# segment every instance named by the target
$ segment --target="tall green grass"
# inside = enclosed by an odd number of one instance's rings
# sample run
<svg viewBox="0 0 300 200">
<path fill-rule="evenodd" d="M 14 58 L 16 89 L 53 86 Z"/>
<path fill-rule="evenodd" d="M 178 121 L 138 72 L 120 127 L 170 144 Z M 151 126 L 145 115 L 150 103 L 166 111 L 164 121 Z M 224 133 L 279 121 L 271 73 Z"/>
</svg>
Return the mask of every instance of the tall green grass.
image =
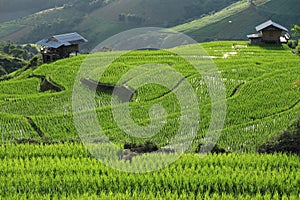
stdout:
<svg viewBox="0 0 300 200">
<path fill-rule="evenodd" d="M 9 144 L 0 146 L 0 190 L 2 198 L 29 198 L 47 199 L 51 198 L 64 199 L 96 199 L 100 198 L 111 199 L 138 199 L 142 197 L 146 199 L 299 199 L 299 171 L 300 161 L 298 156 L 282 154 L 267 155 L 249 154 L 225 154 L 221 155 L 211 154 L 203 158 L 196 154 L 190 154 L 184 155 L 174 163 L 159 171 L 141 174 L 132 174 L 114 170 L 102 164 L 99 160 L 92 158 L 83 146 L 78 144 L 32 145 L 13 145 Z M 135 167 L 128 161 L 120 160 L 119 164 L 126 167 Z M 133 162 L 143 162 L 143 156 L 134 157 Z M 144 168 L 148 166 L 135 166 Z M 155 154 L 151 159 L 156 159 Z"/>
</svg>

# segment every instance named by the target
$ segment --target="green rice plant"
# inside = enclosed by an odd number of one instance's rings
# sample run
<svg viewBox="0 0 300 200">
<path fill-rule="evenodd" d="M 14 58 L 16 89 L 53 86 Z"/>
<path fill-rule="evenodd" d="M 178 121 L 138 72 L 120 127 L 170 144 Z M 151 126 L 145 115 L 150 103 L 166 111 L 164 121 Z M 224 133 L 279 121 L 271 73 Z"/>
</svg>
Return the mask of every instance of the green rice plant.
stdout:
<svg viewBox="0 0 300 200">
<path fill-rule="evenodd" d="M 284 198 L 298 199 L 299 195 L 299 159 L 296 155 L 278 154 L 269 155 L 249 154 L 210 154 L 203 158 L 196 154 L 186 154 L 172 164 L 161 170 L 142 174 L 132 174 L 114 170 L 104 165 L 98 160 L 90 156 L 84 146 L 80 144 L 35 145 L 25 144 L 18 145 L 7 144 L 0 147 L 0 185 L 1 197 L 6 198 L 14 197 L 31 198 L 47 198 L 51 197 L 60 198 L 93 198 L 97 196 L 111 198 L 116 196 L 126 199 L 138 199 L 140 195 L 154 199 L 161 198 L 166 199 L 170 198 L 185 199 L 193 198 L 220 199 L 241 199 L 248 198 L 252 199 L 271 198 L 279 199 Z M 120 160 L 120 165 L 131 166 L 129 162 Z M 131 161 L 142 160 L 144 156 L 140 156 Z M 150 159 L 157 159 L 155 154 Z"/>
</svg>

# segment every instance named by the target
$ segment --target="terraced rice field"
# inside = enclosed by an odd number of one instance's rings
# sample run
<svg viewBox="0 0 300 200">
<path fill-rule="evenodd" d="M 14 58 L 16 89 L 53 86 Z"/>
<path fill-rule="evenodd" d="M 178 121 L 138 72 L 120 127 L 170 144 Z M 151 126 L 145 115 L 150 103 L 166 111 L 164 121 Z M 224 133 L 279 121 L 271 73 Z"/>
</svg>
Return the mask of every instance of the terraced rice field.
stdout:
<svg viewBox="0 0 300 200">
<path fill-rule="evenodd" d="M 215 42 L 199 44 L 208 52 L 210 58 L 218 68 L 218 76 L 210 71 L 201 74 L 185 60 L 166 50 L 152 51 L 134 51 L 124 56 L 118 57 L 105 71 L 103 66 L 94 66 L 83 76 L 107 84 L 121 84 L 129 86 L 135 86 L 146 80 L 145 75 L 158 78 L 165 77 L 168 87 L 149 82 L 138 88 L 128 105 L 130 119 L 141 127 L 151 125 L 151 119 L 157 119 L 160 127 L 153 126 L 156 134 L 149 138 L 160 147 L 168 146 L 173 137 L 177 134 L 183 116 L 187 116 L 199 109 L 199 121 L 185 121 L 198 125 L 198 129 L 191 129 L 193 140 L 191 146 L 179 160 L 163 169 L 149 173 L 133 174 L 111 169 L 96 159 L 88 152 L 80 141 L 78 126 L 86 128 L 86 124 L 77 120 L 75 116 L 96 113 L 98 123 L 108 139 L 121 148 L 125 142 L 143 143 L 145 139 L 129 136 L 126 131 L 127 125 L 121 128 L 115 119 L 114 110 L 123 103 L 112 106 L 111 98 L 119 100 L 109 92 L 99 91 L 94 95 L 84 84 L 77 85 L 84 95 L 93 94 L 90 107 L 86 104 L 74 113 L 74 96 L 73 91 L 79 69 L 89 55 L 83 55 L 47 64 L 28 70 L 9 80 L 0 82 L 0 128 L 1 140 L 0 153 L 1 165 L 0 169 L 1 197 L 11 199 L 95 199 L 99 198 L 114 199 L 237 199 L 299 199 L 299 173 L 300 161 L 298 156 L 285 154 L 261 155 L 256 153 L 259 146 L 286 129 L 295 120 L 299 117 L 300 105 L 300 69 L 299 58 L 285 46 L 249 46 L 246 42 L 232 41 L 228 42 Z M 213 113 L 211 95 L 209 88 L 216 78 L 220 77 L 225 87 L 226 103 L 227 108 L 225 121 L 217 145 L 233 153 L 225 154 L 209 154 L 203 158 L 194 153 L 200 143 L 203 143 L 211 123 Z M 191 90 L 198 102 L 198 107 L 187 106 L 184 110 L 176 95 L 184 86 L 184 82 L 189 83 Z M 32 75 L 45 76 L 66 89 L 60 92 L 49 91 L 39 92 L 41 80 Z M 165 119 L 152 113 L 151 108 L 158 104 L 162 105 L 166 111 Z M 124 160 L 119 161 L 121 167 L 129 167 L 136 159 L 143 163 L 143 156 L 132 158 L 132 163 Z M 173 82 L 167 69 L 176 70 L 183 78 Z M 107 58 L 117 56 L 116 52 L 97 53 L 99 57 Z M 184 46 L 177 49 L 193 57 L 196 52 L 187 52 Z M 137 73 L 129 79 L 122 76 L 130 71 Z M 94 127 L 90 128 L 90 135 L 96 134 Z M 152 69 L 153 65 L 161 67 L 161 71 Z M 15 144 L 24 142 L 43 144 Z M 135 166 L 147 169 L 153 166 Z M 151 159 L 156 160 L 160 158 L 153 155 Z"/>
</svg>

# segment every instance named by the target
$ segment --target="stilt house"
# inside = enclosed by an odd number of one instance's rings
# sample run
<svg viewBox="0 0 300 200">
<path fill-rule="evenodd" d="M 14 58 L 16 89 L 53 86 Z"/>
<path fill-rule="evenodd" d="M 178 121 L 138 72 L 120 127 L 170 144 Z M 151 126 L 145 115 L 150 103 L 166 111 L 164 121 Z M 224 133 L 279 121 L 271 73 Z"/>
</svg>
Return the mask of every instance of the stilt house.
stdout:
<svg viewBox="0 0 300 200">
<path fill-rule="evenodd" d="M 256 27 L 256 31 L 259 33 L 248 35 L 247 36 L 249 40 L 250 44 L 274 44 L 287 43 L 290 38 L 290 37 L 287 32 L 288 32 L 287 28 L 286 28 L 281 25 L 276 23 L 271 20 L 270 20 L 261 24 Z M 285 33 L 285 35 L 282 34 Z"/>
<path fill-rule="evenodd" d="M 76 56 L 79 51 L 79 44 L 82 43 L 87 42 L 87 40 L 77 33 L 75 31 L 74 33 L 70 33 L 52 36 L 51 38 L 41 40 L 36 43 L 37 44 L 41 46 L 41 53 L 43 57 L 43 62 L 48 63 L 46 62 L 51 62 L 56 60 L 69 57 L 71 53 L 75 53 L 76 54 Z"/>
</svg>

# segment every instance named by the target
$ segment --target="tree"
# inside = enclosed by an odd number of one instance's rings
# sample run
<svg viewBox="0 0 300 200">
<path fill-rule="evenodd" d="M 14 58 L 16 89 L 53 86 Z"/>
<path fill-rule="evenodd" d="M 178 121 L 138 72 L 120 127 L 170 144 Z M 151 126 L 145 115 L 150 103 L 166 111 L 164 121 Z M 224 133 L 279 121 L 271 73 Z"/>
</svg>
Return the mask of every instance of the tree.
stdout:
<svg viewBox="0 0 300 200">
<path fill-rule="evenodd" d="M 296 25 L 293 25 L 295 26 L 291 29 L 293 32 L 292 36 L 293 35 L 295 37 L 299 38 L 300 36 L 300 26 Z"/>
<path fill-rule="evenodd" d="M 291 30 L 293 31 L 292 35 L 297 39 L 295 40 L 290 40 L 288 44 L 290 48 L 292 48 L 294 53 L 298 55 L 300 55 L 300 47 L 297 45 L 299 44 L 298 40 L 300 36 L 300 26 L 298 25 L 294 25 L 294 26 Z"/>
<path fill-rule="evenodd" d="M 23 49 L 17 48 L 15 48 L 11 50 L 10 54 L 14 57 L 22 58 L 25 59 L 23 56 L 23 54 L 27 54 L 26 53 Z"/>
</svg>

